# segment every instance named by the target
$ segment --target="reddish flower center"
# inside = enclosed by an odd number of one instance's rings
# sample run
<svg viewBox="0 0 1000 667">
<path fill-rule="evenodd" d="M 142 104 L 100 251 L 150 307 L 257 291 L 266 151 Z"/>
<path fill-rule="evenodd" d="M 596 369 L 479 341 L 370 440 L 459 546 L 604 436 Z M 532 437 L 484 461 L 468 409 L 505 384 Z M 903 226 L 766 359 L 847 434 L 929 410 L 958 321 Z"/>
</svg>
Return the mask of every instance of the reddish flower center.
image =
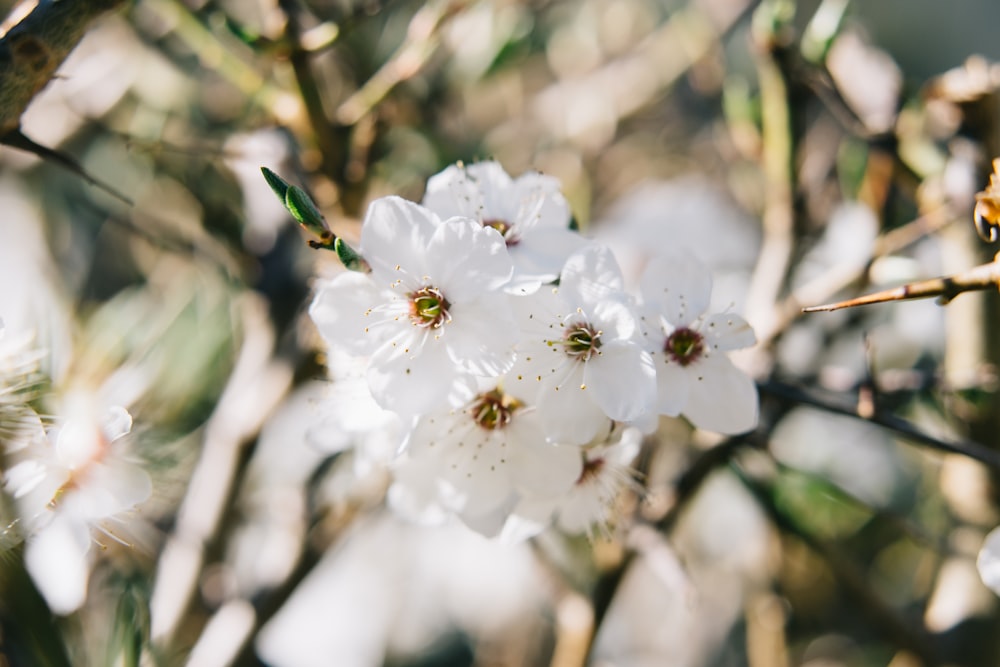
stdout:
<svg viewBox="0 0 1000 667">
<path fill-rule="evenodd" d="M 513 225 L 507 221 L 502 219 L 488 219 L 482 221 L 482 226 L 492 228 L 499 232 L 504 239 L 507 246 L 512 246 L 517 244 L 520 240 L 513 230 Z"/>
<path fill-rule="evenodd" d="M 699 333 L 689 328 L 683 327 L 677 329 L 670 334 L 664 344 L 664 352 L 674 361 L 683 366 L 687 366 L 700 358 L 704 351 L 704 337 Z"/>
<path fill-rule="evenodd" d="M 478 395 L 471 409 L 473 420 L 482 428 L 488 430 L 494 430 L 502 428 L 511 422 L 514 412 L 522 406 L 521 402 L 497 389 Z"/>
<path fill-rule="evenodd" d="M 598 457 L 591 459 L 585 457 L 582 471 L 576 483 L 578 485 L 586 484 L 598 476 L 606 465 L 606 460 L 602 457 Z"/>
</svg>

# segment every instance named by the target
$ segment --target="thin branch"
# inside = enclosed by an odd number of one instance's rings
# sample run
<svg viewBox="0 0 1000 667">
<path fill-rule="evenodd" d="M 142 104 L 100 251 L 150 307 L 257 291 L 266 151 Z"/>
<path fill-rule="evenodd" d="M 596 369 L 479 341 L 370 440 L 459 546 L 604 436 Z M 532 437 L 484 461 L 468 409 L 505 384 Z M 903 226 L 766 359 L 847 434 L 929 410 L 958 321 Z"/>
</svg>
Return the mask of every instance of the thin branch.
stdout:
<svg viewBox="0 0 1000 667">
<path fill-rule="evenodd" d="M 943 305 L 965 292 L 978 291 L 995 288 L 1000 284 L 1000 264 L 996 260 L 987 264 L 981 265 L 957 274 L 925 280 L 839 302 L 803 308 L 803 312 L 826 312 L 851 307 L 892 301 L 911 300 L 938 297 Z"/>
<path fill-rule="evenodd" d="M 774 381 L 770 381 L 757 384 L 761 393 L 798 404 L 812 406 L 831 413 L 852 417 L 889 429 L 906 439 L 938 451 L 963 455 L 979 462 L 995 470 L 1000 472 L 1000 452 L 968 440 L 947 440 L 930 435 L 904 419 L 877 410 L 873 413 L 863 415 L 859 413 L 856 401 L 849 404 L 841 400 L 826 399 L 806 390 L 792 385 Z"/>
<path fill-rule="evenodd" d="M 398 84 L 417 75 L 435 53 L 440 42 L 440 30 L 446 22 L 461 11 L 467 4 L 467 0 L 439 0 L 424 5 L 412 18 L 404 42 L 390 58 L 363 86 L 340 105 L 336 112 L 336 118 L 339 123 L 349 126 L 356 124 L 374 108 Z"/>
</svg>

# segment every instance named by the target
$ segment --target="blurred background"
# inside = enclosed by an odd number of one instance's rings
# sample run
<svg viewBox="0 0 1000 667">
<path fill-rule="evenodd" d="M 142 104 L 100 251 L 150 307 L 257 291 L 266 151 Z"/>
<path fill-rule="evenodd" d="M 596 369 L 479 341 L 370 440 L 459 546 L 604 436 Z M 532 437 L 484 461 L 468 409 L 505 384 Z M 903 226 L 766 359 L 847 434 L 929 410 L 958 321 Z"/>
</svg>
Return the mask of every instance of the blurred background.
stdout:
<svg viewBox="0 0 1000 667">
<path fill-rule="evenodd" d="M 988 1 L 844 0 L 137 0 L 99 18 L 21 119 L 25 136 L 72 157 L 131 204 L 54 163 L 8 147 L 0 147 L 0 314 L 8 331 L 33 333 L 49 383 L 38 410 L 56 413 L 62 396 L 83 390 L 128 407 L 134 418 L 135 454 L 153 476 L 153 497 L 132 516 L 133 543 L 96 549 L 87 605 L 67 618 L 53 617 L 26 575 L 18 545 L 0 559 L 0 665 L 518 666 L 833 666 L 1000 665 L 1000 608 L 975 571 L 985 533 L 999 523 L 995 450 L 1000 449 L 1000 312 L 995 292 L 964 295 L 944 307 L 928 299 L 803 316 L 801 308 L 988 263 L 996 250 L 976 236 L 971 210 L 1000 150 L 998 4 Z M 615 526 L 593 539 L 551 532 L 516 546 L 483 539 L 459 525 L 421 526 L 394 515 L 385 505 L 393 442 L 376 418 L 353 408 L 330 376 L 345 363 L 324 346 L 305 312 L 315 280 L 339 270 L 333 253 L 313 249 L 259 174 L 264 165 L 309 191 L 337 233 L 354 242 L 368 201 L 392 193 L 420 201 L 426 179 L 453 162 L 490 158 L 515 176 L 533 168 L 559 178 L 580 229 L 610 244 L 632 278 L 656 249 L 687 248 L 714 269 L 717 305 L 746 314 L 760 342 L 737 361 L 761 383 L 761 424 L 753 434 L 724 440 L 669 418 L 645 441 Z"/>
</svg>

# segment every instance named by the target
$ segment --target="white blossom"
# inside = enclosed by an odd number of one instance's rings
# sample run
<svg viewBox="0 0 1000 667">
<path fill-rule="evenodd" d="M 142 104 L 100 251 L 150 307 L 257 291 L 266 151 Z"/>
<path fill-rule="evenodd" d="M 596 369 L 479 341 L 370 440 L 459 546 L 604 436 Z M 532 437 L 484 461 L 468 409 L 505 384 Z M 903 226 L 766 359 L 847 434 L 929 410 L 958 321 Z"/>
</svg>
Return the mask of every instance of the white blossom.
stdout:
<svg viewBox="0 0 1000 667">
<path fill-rule="evenodd" d="M 453 165 L 429 179 L 423 204 L 443 218 L 454 216 L 469 217 L 488 227 L 492 227 L 502 234 L 514 265 L 513 277 L 507 289 L 515 293 L 535 292 L 542 284 L 554 281 L 568 256 L 584 244 L 583 238 L 569 229 L 570 211 L 557 179 L 535 172 L 528 172 L 513 180 L 498 162 L 486 161 L 467 165 Z"/>
<path fill-rule="evenodd" d="M 580 476 L 582 465 L 578 447 L 553 445 L 547 441 L 536 410 L 498 387 L 482 392 L 462 408 L 425 416 L 419 420 L 408 441 L 407 455 L 413 460 L 433 461 L 433 474 L 440 484 L 443 498 L 470 527 L 485 534 L 496 534 L 513 506 L 523 496 L 556 496 L 568 490 Z"/>
<path fill-rule="evenodd" d="M 561 275 L 559 287 L 514 299 L 514 304 L 523 333 L 516 364 L 507 377 L 507 385 L 516 395 L 528 397 L 536 405 L 547 436 L 556 443 L 584 444 L 592 440 L 611 420 L 629 422 L 642 419 L 652 410 L 656 393 L 655 372 L 650 355 L 640 347 L 638 321 L 624 292 L 621 273 L 610 251 L 604 247 L 594 245 L 577 252 L 568 259 Z"/>
<path fill-rule="evenodd" d="M 360 251 L 371 267 L 371 274 L 342 273 L 321 288 L 310 307 L 310 315 L 327 341 L 356 355 L 371 355 L 367 375 L 369 386 L 378 405 L 404 415 L 415 415 L 467 397 L 474 377 L 498 377 L 513 364 L 516 330 L 503 289 L 513 272 L 511 261 L 500 233 L 465 217 L 443 220 L 426 208 L 397 197 L 388 197 L 372 202 L 363 224 Z"/>
<path fill-rule="evenodd" d="M 124 408 L 115 405 L 101 416 L 88 401 L 70 403 L 69 417 L 62 425 L 46 433 L 38 432 L 32 441 L 14 452 L 14 463 L 4 476 L 4 489 L 16 501 L 26 535 L 25 564 L 29 573 L 54 613 L 67 614 L 79 608 L 85 600 L 89 573 L 88 557 L 91 541 L 109 538 L 124 543 L 127 532 L 127 513 L 148 498 L 151 492 L 151 481 L 144 469 L 129 460 L 118 445 L 131 428 L 132 418 Z"/>
<path fill-rule="evenodd" d="M 606 441 L 594 444 L 582 450 L 583 463 L 580 475 L 572 486 L 560 495 L 548 497 L 525 497 L 516 506 L 503 530 L 502 538 L 507 541 L 518 541 L 539 533 L 552 524 L 567 533 L 592 535 L 595 528 L 606 532 L 614 519 L 615 503 L 625 489 L 636 484 L 631 466 L 640 449 L 642 434 L 638 428 L 628 427 L 613 435 Z"/>
<path fill-rule="evenodd" d="M 725 352 L 752 346 L 755 342 L 753 330 L 743 318 L 732 313 L 707 314 L 712 288 L 711 273 L 697 259 L 689 255 L 670 255 L 657 258 L 650 263 L 641 279 L 642 307 L 642 338 L 655 363 L 658 413 L 672 416 L 682 414 L 696 427 L 728 434 L 742 433 L 756 427 L 758 415 L 758 394 L 753 380 L 730 361 Z"/>
</svg>

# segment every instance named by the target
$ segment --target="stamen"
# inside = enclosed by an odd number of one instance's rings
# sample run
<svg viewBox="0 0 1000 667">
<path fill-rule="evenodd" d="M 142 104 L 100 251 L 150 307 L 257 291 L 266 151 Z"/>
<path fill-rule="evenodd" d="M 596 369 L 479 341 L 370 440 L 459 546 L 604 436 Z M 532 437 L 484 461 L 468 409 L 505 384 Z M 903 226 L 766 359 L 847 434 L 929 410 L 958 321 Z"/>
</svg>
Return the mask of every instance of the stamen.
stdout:
<svg viewBox="0 0 1000 667">
<path fill-rule="evenodd" d="M 409 310 L 410 319 L 417 327 L 438 329 L 451 320 L 449 310 L 451 306 L 439 289 L 432 287 L 424 287 L 408 295 L 410 301 Z"/>
<path fill-rule="evenodd" d="M 668 336 L 664 344 L 664 352 L 674 361 L 682 366 L 687 366 L 701 358 L 704 352 L 704 337 L 698 332 L 685 326 L 675 330 Z"/>
<path fill-rule="evenodd" d="M 593 328 L 590 324 L 583 322 L 570 325 L 565 330 L 563 343 L 565 353 L 574 360 L 589 361 L 602 345 L 600 338 L 603 332 Z M 557 343 L 553 340 L 549 345 Z"/>
<path fill-rule="evenodd" d="M 505 427 L 512 421 L 513 414 L 524 405 L 515 398 L 503 393 L 499 388 L 478 396 L 470 410 L 473 419 L 481 428 L 492 431 Z"/>
<path fill-rule="evenodd" d="M 520 241 L 520 237 L 515 233 L 513 224 L 503 219 L 496 218 L 492 219 L 486 219 L 482 221 L 482 226 L 492 228 L 499 232 L 504 239 L 505 243 L 508 247 L 515 245 Z"/>
</svg>

